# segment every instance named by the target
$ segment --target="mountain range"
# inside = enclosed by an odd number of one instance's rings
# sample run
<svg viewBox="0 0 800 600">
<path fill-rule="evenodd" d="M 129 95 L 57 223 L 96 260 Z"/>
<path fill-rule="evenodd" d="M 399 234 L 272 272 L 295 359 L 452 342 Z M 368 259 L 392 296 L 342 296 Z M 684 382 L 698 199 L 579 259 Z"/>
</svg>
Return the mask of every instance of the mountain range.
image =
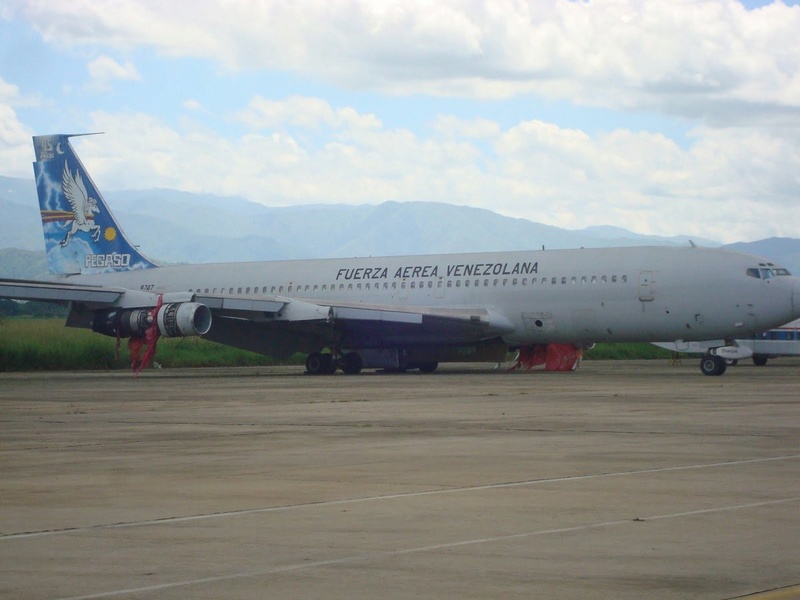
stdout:
<svg viewBox="0 0 800 600">
<path fill-rule="evenodd" d="M 110 191 L 104 194 L 127 237 L 153 259 L 162 263 L 216 262 L 514 250 L 651 245 L 684 245 L 690 243 L 689 236 L 664 237 L 638 234 L 615 226 L 596 226 L 575 231 L 497 214 L 489 210 L 431 202 L 387 202 L 376 205 L 308 205 L 293 207 L 267 207 L 243 198 L 191 193 L 165 189 L 142 190 Z M 39 207 L 33 179 L 0 177 L 0 277 L 38 277 L 46 274 Z M 722 246 L 765 256 L 800 274 L 800 239 L 772 238 L 764 240 Z M 721 243 L 694 237 L 690 240 L 697 245 L 720 247 Z"/>
</svg>

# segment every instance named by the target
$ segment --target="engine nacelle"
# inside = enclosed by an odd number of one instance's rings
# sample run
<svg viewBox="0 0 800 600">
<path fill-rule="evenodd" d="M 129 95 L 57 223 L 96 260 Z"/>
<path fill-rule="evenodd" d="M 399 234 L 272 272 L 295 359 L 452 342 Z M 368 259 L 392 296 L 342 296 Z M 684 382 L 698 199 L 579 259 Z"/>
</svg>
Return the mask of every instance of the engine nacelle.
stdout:
<svg viewBox="0 0 800 600">
<path fill-rule="evenodd" d="M 169 337 L 178 337 L 204 335 L 210 330 L 212 319 L 211 311 L 205 304 L 193 302 L 163 304 L 155 317 L 155 321 L 162 336 Z M 155 307 L 150 308 L 116 309 L 95 312 L 92 324 L 92 331 L 114 337 L 143 336 L 153 323 L 153 312 Z"/>
</svg>

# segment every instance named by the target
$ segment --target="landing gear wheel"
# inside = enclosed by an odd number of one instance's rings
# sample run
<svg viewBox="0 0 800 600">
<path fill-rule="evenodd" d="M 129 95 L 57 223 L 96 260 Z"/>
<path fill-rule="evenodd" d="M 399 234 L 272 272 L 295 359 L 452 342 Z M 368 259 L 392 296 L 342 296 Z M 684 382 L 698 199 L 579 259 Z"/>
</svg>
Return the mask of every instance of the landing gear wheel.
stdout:
<svg viewBox="0 0 800 600">
<path fill-rule="evenodd" d="M 313 353 L 308 355 L 306 362 L 306 371 L 308 374 L 315 375 L 321 374 L 322 360 L 322 353 Z"/>
<path fill-rule="evenodd" d="M 331 374 L 335 372 L 335 367 L 332 355 L 328 353 L 312 353 L 307 357 L 306 364 L 306 372 L 312 375 Z"/>
<path fill-rule="evenodd" d="M 418 367 L 421 372 L 426 373 L 431 373 L 435 371 L 438 367 L 438 362 L 424 362 L 420 363 Z"/>
<path fill-rule="evenodd" d="M 754 365 L 758 366 L 762 366 L 766 365 L 768 358 L 765 356 L 758 355 L 754 355 L 752 358 Z"/>
<path fill-rule="evenodd" d="M 344 355 L 341 360 L 341 369 L 346 374 L 357 374 L 362 370 L 363 364 L 361 357 L 356 352 L 352 352 Z"/>
<path fill-rule="evenodd" d="M 719 356 L 708 354 L 701 358 L 700 367 L 703 374 L 709 376 L 717 376 L 721 375 L 725 372 L 727 367 L 725 359 Z"/>
</svg>

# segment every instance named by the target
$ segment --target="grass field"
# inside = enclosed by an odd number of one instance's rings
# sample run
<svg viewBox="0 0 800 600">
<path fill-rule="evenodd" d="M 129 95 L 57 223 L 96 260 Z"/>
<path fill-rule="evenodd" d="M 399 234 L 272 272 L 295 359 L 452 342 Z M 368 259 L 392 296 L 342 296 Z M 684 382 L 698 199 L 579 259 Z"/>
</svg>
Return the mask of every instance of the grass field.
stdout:
<svg viewBox="0 0 800 600">
<path fill-rule="evenodd" d="M 116 339 L 83 329 L 66 328 L 62 318 L 0 318 L 0 371 L 63 370 L 128 369 L 130 364 L 127 340 L 121 340 L 118 353 L 116 349 Z M 270 357 L 217 344 L 195 337 L 182 338 L 159 338 L 155 359 L 162 367 L 243 366 L 274 365 L 276 361 Z M 298 355 L 291 362 L 301 364 L 305 357 Z"/>
<path fill-rule="evenodd" d="M 121 340 L 119 351 L 115 349 L 116 339 L 83 329 L 65 328 L 63 318 L 42 318 L 10 317 L 0 319 L 0 371 L 128 369 L 130 365 L 126 340 Z M 182 338 L 160 338 L 154 360 L 164 368 L 218 366 L 255 366 L 280 364 L 270 357 L 225 346 L 194 337 Z M 598 344 L 595 348 L 585 353 L 585 360 L 608 359 L 645 359 L 668 358 L 670 353 L 649 344 Z M 296 353 L 286 364 L 303 364 L 306 356 Z"/>
</svg>

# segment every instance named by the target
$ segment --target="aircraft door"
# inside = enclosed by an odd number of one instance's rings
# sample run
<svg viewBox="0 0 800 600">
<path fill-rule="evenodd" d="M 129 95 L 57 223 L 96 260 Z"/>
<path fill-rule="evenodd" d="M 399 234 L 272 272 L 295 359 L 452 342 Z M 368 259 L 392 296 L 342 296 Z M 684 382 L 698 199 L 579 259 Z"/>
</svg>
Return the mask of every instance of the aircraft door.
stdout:
<svg viewBox="0 0 800 600">
<path fill-rule="evenodd" d="M 640 301 L 645 302 L 649 302 L 654 300 L 655 286 L 655 281 L 653 271 L 641 271 L 639 275 L 639 284 L 638 288 Z"/>
<path fill-rule="evenodd" d="M 398 295 L 399 299 L 404 299 L 402 300 L 408 299 L 408 282 L 404 279 L 400 282 L 400 286 Z"/>
</svg>

